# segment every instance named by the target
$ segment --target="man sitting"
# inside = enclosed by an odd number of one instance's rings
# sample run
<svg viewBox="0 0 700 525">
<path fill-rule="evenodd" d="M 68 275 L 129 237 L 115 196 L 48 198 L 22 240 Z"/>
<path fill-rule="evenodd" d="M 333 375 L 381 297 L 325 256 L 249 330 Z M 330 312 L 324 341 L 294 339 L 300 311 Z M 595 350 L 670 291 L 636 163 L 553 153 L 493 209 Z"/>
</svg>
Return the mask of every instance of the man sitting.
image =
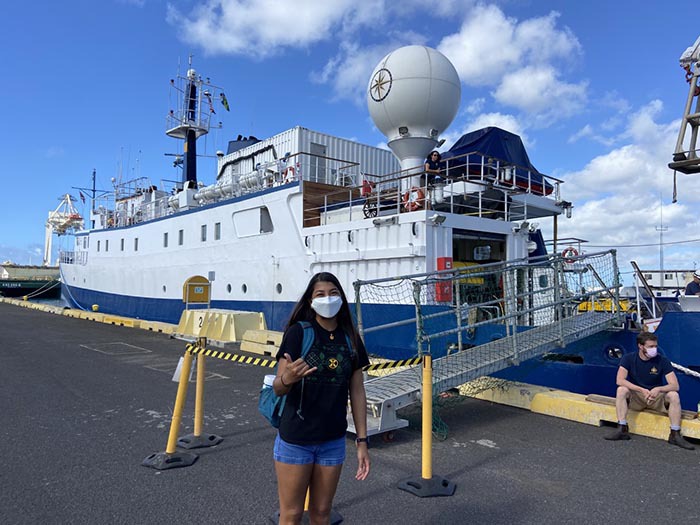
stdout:
<svg viewBox="0 0 700 525">
<path fill-rule="evenodd" d="M 670 361 L 657 353 L 658 337 L 652 333 L 642 332 L 637 337 L 638 352 L 623 354 L 617 374 L 616 410 L 618 421 L 618 431 L 604 438 L 608 440 L 629 440 L 630 436 L 626 419 L 629 408 L 640 411 L 648 408 L 667 413 L 671 424 L 668 443 L 690 450 L 695 448 L 680 435 L 681 421 L 681 408 L 678 381 Z"/>
<path fill-rule="evenodd" d="M 693 273 L 693 279 L 687 285 L 685 291 L 685 296 L 700 296 L 700 270 L 695 270 Z"/>
</svg>

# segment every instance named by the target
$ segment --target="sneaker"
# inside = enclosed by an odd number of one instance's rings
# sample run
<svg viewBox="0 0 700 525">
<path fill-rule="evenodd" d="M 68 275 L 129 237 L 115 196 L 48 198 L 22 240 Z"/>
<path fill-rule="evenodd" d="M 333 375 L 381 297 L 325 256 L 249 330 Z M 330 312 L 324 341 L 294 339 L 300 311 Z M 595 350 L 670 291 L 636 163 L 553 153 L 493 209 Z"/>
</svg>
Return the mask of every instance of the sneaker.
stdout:
<svg viewBox="0 0 700 525">
<path fill-rule="evenodd" d="M 603 439 L 616 441 L 619 440 L 631 440 L 629 433 L 628 425 L 624 425 L 618 424 L 618 428 L 616 432 L 606 437 Z"/>
<path fill-rule="evenodd" d="M 687 450 L 694 450 L 695 447 L 689 443 L 684 439 L 680 433 L 680 431 L 672 430 L 669 435 L 668 442 L 670 444 L 675 445 Z"/>
</svg>

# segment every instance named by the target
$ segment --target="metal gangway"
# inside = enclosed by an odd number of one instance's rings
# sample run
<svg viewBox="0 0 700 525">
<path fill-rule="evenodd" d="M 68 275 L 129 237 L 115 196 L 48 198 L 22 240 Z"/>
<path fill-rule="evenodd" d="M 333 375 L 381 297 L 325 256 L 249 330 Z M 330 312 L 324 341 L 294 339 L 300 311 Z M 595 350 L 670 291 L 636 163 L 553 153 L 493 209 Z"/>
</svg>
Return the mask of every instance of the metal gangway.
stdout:
<svg viewBox="0 0 700 525">
<path fill-rule="evenodd" d="M 400 281 L 409 283 L 416 301 L 416 322 L 419 356 L 426 344 L 432 347 L 456 338 L 458 351 L 433 360 L 433 396 L 473 380 L 499 371 L 621 324 L 622 318 L 618 294 L 619 286 L 615 254 L 611 251 L 567 260 L 554 256 L 534 264 L 518 262 L 497 264 L 449 274 L 402 277 Z M 368 435 L 383 433 L 407 426 L 408 422 L 397 415 L 397 411 L 421 400 L 421 365 L 414 365 L 392 374 L 368 379 L 365 383 L 368 409 Z M 484 344 L 462 349 L 462 334 L 479 327 L 504 326 L 506 335 Z M 465 298 L 475 297 L 464 291 L 463 282 L 488 289 L 488 282 L 499 279 L 502 284 L 501 297 L 476 304 L 465 302 Z M 436 285 L 453 287 L 454 292 L 453 305 L 442 313 L 423 313 L 431 310 L 425 308 L 433 299 L 430 292 Z M 532 290 L 533 274 L 541 284 L 543 275 L 547 276 L 548 285 Z M 453 316 L 455 322 L 453 328 L 445 325 L 445 316 Z M 388 289 L 376 280 L 366 284 Z M 392 328 L 388 327 L 372 327 L 364 332 Z M 352 421 L 349 417 L 349 430 L 354 432 Z M 498 314 L 494 314 L 495 303 L 499 303 Z"/>
</svg>

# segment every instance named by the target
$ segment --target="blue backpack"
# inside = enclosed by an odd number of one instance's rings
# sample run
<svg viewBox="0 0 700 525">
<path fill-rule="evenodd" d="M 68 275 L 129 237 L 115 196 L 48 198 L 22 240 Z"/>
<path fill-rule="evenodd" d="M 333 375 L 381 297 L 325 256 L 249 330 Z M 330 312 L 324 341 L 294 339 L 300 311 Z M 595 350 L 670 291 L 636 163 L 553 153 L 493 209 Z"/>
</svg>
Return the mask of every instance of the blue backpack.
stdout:
<svg viewBox="0 0 700 525">
<path fill-rule="evenodd" d="M 286 394 L 282 396 L 277 396 L 271 384 L 264 383 L 260 393 L 258 410 L 270 423 L 274 428 L 279 428 L 280 423 L 286 400 Z M 315 333 L 311 323 L 304 321 L 298 322 L 303 328 L 304 332 L 303 337 L 301 357 L 304 358 L 310 350 L 315 338 Z"/>
</svg>

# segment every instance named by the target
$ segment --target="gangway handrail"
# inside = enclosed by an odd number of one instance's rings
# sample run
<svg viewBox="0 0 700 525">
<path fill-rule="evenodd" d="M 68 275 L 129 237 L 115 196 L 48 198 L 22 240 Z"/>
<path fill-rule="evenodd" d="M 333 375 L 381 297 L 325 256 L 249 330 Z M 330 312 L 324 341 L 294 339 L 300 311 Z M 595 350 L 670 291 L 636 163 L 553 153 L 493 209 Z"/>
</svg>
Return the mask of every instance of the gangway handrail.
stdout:
<svg viewBox="0 0 700 525">
<path fill-rule="evenodd" d="M 654 318 L 657 316 L 657 311 L 661 310 L 659 306 L 655 296 L 652 290 L 635 260 L 630 262 L 640 282 L 647 293 L 651 299 L 653 310 L 651 313 Z M 639 296 L 637 299 L 639 300 Z"/>
</svg>

